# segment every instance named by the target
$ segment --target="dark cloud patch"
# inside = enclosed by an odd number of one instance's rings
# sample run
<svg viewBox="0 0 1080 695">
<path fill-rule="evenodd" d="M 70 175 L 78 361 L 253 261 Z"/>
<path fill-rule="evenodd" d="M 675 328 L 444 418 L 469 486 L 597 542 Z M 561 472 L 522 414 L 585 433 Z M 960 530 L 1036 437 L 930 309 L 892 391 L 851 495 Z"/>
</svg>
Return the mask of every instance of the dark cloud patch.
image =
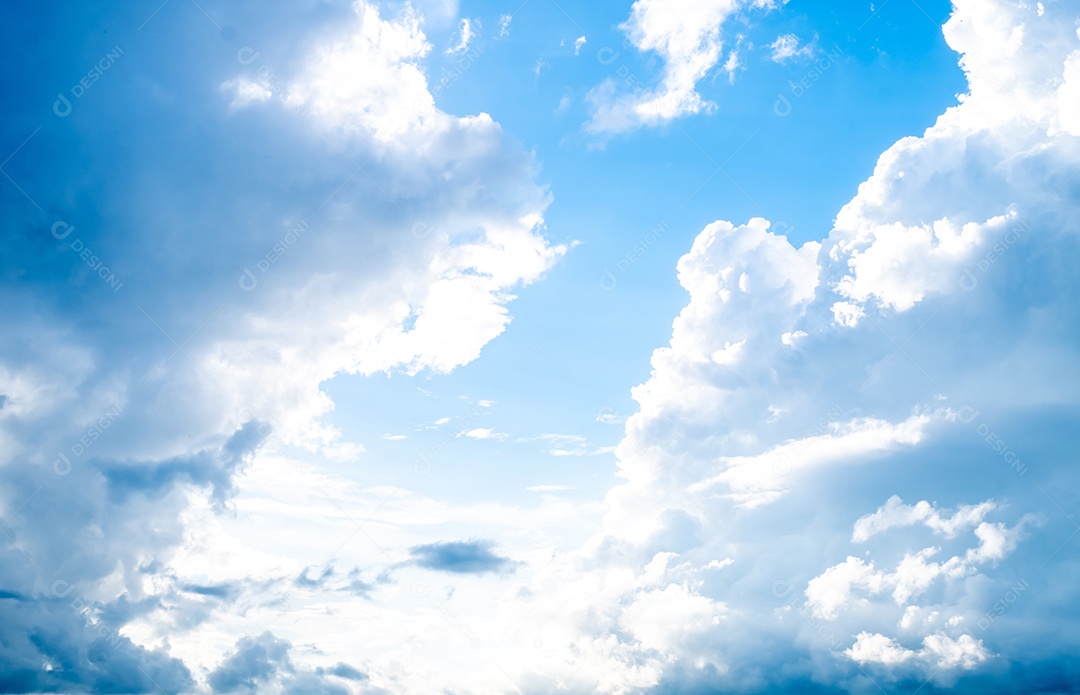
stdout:
<svg viewBox="0 0 1080 695">
<path fill-rule="evenodd" d="M 350 690 L 333 679 L 337 678 L 353 681 L 365 681 L 369 678 L 363 671 L 344 663 L 339 663 L 332 667 L 309 670 L 294 667 L 289 655 L 291 644 L 287 641 L 276 637 L 269 631 L 257 637 L 245 637 L 239 641 L 233 651 L 209 676 L 209 684 L 214 693 L 249 693 L 275 691 L 287 695 L 350 695 Z"/>
<path fill-rule="evenodd" d="M 289 658 L 289 652 L 291 645 L 288 641 L 276 638 L 272 633 L 266 632 L 258 637 L 244 637 L 237 644 L 233 653 L 224 660 L 220 666 L 211 673 L 208 682 L 215 693 L 254 692 L 262 685 L 271 681 L 281 672 L 292 672 L 294 669 Z"/>
<path fill-rule="evenodd" d="M 282 691 L 282 695 L 350 695 L 350 690 L 341 685 L 326 680 L 319 674 L 313 672 L 299 673 L 287 683 Z"/>
<path fill-rule="evenodd" d="M 194 685 L 191 674 L 181 661 L 161 652 L 139 646 L 119 634 L 105 619 L 89 625 L 84 614 L 85 606 L 79 600 L 45 600 L 10 602 L 3 612 L 3 639 L 0 644 L 0 693 L 57 692 L 134 693 L 152 692 L 177 693 L 190 692 Z"/>
<path fill-rule="evenodd" d="M 515 563 L 493 552 L 494 542 L 487 540 L 475 540 L 434 543 L 410 547 L 411 560 L 418 566 L 438 571 L 463 574 L 478 574 L 501 571 L 513 567 Z"/>
<path fill-rule="evenodd" d="M 323 586 L 334 574 L 333 568 L 328 566 L 316 577 L 311 577 L 310 572 L 315 568 L 311 566 L 305 568 L 295 580 L 295 585 L 299 587 L 312 588 L 317 588 Z"/>
<path fill-rule="evenodd" d="M 375 589 L 377 585 L 391 582 L 387 573 L 380 574 L 376 579 L 374 583 L 369 582 L 362 579 L 360 568 L 353 568 L 349 573 L 347 577 L 347 583 L 341 589 L 357 596 L 369 599 L 371 598 L 370 593 Z"/>
<path fill-rule="evenodd" d="M 345 663 L 339 663 L 328 669 L 319 668 L 316 672 L 320 675 L 324 673 L 344 679 L 360 681 L 369 679 L 367 674 Z"/>
<path fill-rule="evenodd" d="M 202 451 L 190 456 L 173 458 L 159 463 L 100 463 L 101 470 L 109 484 L 109 494 L 114 501 L 123 503 L 130 495 L 138 493 L 153 499 L 167 494 L 176 484 L 184 482 L 212 488 L 214 501 L 221 505 L 233 491 L 232 476 L 250 453 L 254 451 L 266 436 L 259 431 L 264 429 L 257 421 L 247 423 L 231 436 L 220 451 Z"/>
<path fill-rule="evenodd" d="M 133 619 L 151 612 L 161 606 L 161 599 L 156 596 L 151 596 L 138 600 L 131 600 L 127 594 L 123 594 L 114 601 L 99 608 L 99 616 L 101 621 L 117 629 Z"/>
<path fill-rule="evenodd" d="M 228 583 L 208 585 L 189 584 L 182 587 L 182 590 L 189 593 L 223 599 L 229 599 L 235 596 L 239 593 L 238 587 Z"/>
</svg>

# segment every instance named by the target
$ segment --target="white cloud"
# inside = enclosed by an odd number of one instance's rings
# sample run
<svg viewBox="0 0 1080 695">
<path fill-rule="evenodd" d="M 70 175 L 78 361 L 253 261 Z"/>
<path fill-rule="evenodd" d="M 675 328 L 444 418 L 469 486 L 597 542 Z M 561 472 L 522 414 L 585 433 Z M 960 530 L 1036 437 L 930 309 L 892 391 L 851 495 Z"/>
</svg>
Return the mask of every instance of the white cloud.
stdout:
<svg viewBox="0 0 1080 695">
<path fill-rule="evenodd" d="M 574 55 L 579 55 L 581 48 L 585 45 L 587 41 L 585 36 L 580 36 L 575 40 L 574 45 Z"/>
<path fill-rule="evenodd" d="M 599 411 L 594 419 L 601 424 L 614 425 L 623 424 L 626 418 L 614 412 L 610 412 L 606 410 Z"/>
<path fill-rule="evenodd" d="M 393 434 L 383 434 L 381 437 L 382 439 L 390 441 L 399 441 L 407 439 L 407 435 Z"/>
<path fill-rule="evenodd" d="M 504 440 L 509 436 L 504 433 L 495 432 L 492 428 L 475 428 L 461 433 L 456 436 L 465 436 L 472 439 L 483 440 Z"/>
<path fill-rule="evenodd" d="M 593 105 L 593 115 L 584 128 L 595 135 L 625 132 L 644 126 L 656 126 L 686 115 L 710 111 L 715 107 L 696 91 L 696 86 L 719 62 L 723 46 L 721 31 L 725 22 L 741 10 L 752 7 L 770 9 L 781 3 L 770 0 L 635 0 L 630 17 L 621 27 L 637 50 L 655 52 L 664 62 L 664 71 L 659 85 L 629 94 L 618 93 L 613 80 L 607 80 L 589 93 L 587 100 Z M 738 65 L 737 53 L 732 52 L 724 68 L 730 75 Z"/>
<path fill-rule="evenodd" d="M 991 655 L 980 640 L 975 639 L 970 635 L 964 634 L 955 639 L 941 633 L 926 636 L 923 640 L 921 649 L 915 650 L 904 648 L 895 641 L 880 634 L 872 634 L 863 631 L 857 637 L 856 643 L 844 653 L 859 664 L 878 664 L 886 666 L 896 666 L 914 661 L 923 662 L 926 669 L 936 674 L 939 670 L 954 669 L 971 669 L 988 660 Z"/>
<path fill-rule="evenodd" d="M 860 518 L 855 523 L 852 542 L 865 542 L 876 535 L 892 529 L 915 525 L 921 523 L 948 538 L 954 537 L 961 531 L 969 527 L 973 527 L 981 523 L 987 514 L 998 507 L 992 500 L 975 505 L 962 506 L 951 515 L 942 515 L 935 505 L 922 500 L 913 506 L 905 505 L 898 496 L 893 496 L 880 508 L 874 513 Z"/>
<path fill-rule="evenodd" d="M 462 18 L 460 23 L 457 42 L 445 51 L 448 55 L 466 51 L 475 35 L 473 28 L 473 21 L 468 18 Z"/>
<path fill-rule="evenodd" d="M 123 295 L 90 295 L 80 304 L 58 305 L 50 293 L 70 293 L 67 274 L 54 274 L 28 291 L 26 306 L 41 306 L 41 320 L 13 317 L 10 303 L 0 303 L 8 329 L 0 347 L 0 459 L 19 456 L 37 466 L 2 466 L 4 526 L 32 556 L 41 574 L 10 546 L 4 549 L 0 585 L 27 598 L 4 612 L 5 625 L 37 624 L 65 637 L 64 649 L 80 664 L 93 664 L 88 648 L 101 634 L 117 641 L 105 658 L 142 666 L 172 692 L 198 690 L 189 672 L 167 650 L 215 610 L 214 595 L 233 596 L 231 587 L 210 588 L 201 607 L 177 595 L 175 558 L 186 539 L 210 533 L 239 476 L 275 456 L 315 454 L 329 468 L 362 455 L 362 445 L 348 441 L 325 418 L 334 405 L 322 385 L 340 374 L 446 372 L 472 360 L 511 320 L 507 307 L 518 287 L 538 279 L 564 252 L 544 239 L 542 215 L 550 196 L 536 180 L 536 163 L 485 114 L 459 117 L 436 110 L 420 63 L 430 49 L 416 13 L 407 11 L 388 21 L 366 2 L 350 8 L 325 7 L 326 25 L 298 28 L 277 8 L 237 9 L 236 24 L 249 27 L 253 48 L 226 65 L 194 49 L 173 56 L 186 73 L 158 118 L 117 121 L 117 132 L 138 139 L 164 128 L 173 133 L 152 156 L 135 155 L 124 165 L 139 190 L 118 184 L 90 203 L 73 203 L 64 214 L 76 218 L 123 205 L 126 216 L 109 227 L 110 263 L 128 269 Z M 103 661 L 92 675 L 40 669 L 59 645 L 5 644 L 4 662 L 30 664 L 43 680 L 31 689 L 62 691 L 85 689 L 88 679 L 116 676 Z M 124 413 L 65 474 L 53 473 L 54 461 L 115 405 Z M 290 586 L 278 553 L 229 578 Z M 158 627 L 175 625 L 177 641 L 150 626 L 134 627 L 128 600 L 160 605 Z M 235 642 L 236 634 L 182 651 L 203 666 Z M 76 597 L 97 612 L 119 612 L 102 633 L 70 604 Z M 196 112 L 216 115 L 217 126 L 194 139 L 180 131 Z M 276 502 L 256 501 L 255 520 L 281 511 Z M 201 173 L 193 178 L 172 164 L 196 159 Z M 288 490 L 298 474 L 290 468 L 276 483 Z M 181 23 L 175 45 L 194 47 Z M 59 603 L 52 588 L 61 585 L 71 598 Z M 80 161 L 98 166 L 94 153 L 82 152 Z M 365 566 L 387 560 L 376 552 Z M 298 542 L 295 557 L 312 552 Z M 79 317 L 95 315 L 93 330 Z M 117 678 L 137 689 L 143 681 Z"/>
<path fill-rule="evenodd" d="M 1074 412 L 1080 387 L 1065 365 L 1076 364 L 1074 288 L 1076 203 L 1070 57 L 1077 49 L 1073 17 L 1054 3 L 1037 24 L 1035 10 L 984 0 L 959 3 L 946 33 L 972 77 L 971 93 L 924 134 L 891 147 L 821 243 L 792 244 L 762 221 L 709 224 L 677 267 L 690 301 L 673 324 L 670 344 L 657 349 L 617 452 L 621 482 L 600 505 L 543 495 L 527 507 L 447 504 L 398 488 L 359 489 L 339 474 L 260 447 L 255 426 L 229 441 L 239 422 L 258 412 L 287 441 L 348 454 L 351 446 L 320 420 L 333 404 L 319 385 L 343 372 L 452 370 L 503 329 L 513 288 L 539 278 L 561 253 L 541 237 L 546 193 L 535 183 L 533 166 L 487 117 L 457 118 L 434 109 L 419 65 L 427 41 L 409 16 L 388 24 L 361 4 L 356 24 L 282 78 L 304 112 L 277 98 L 220 108 L 248 128 L 297 119 L 277 142 L 283 162 L 318 160 L 319 185 L 309 190 L 283 166 L 270 178 L 320 201 L 340 185 L 312 226 L 320 230 L 242 300 L 232 300 L 186 349 L 194 363 L 136 356 L 123 341 L 102 343 L 120 312 L 105 306 L 93 334 L 42 300 L 40 320 L 0 304 L 18 349 L 4 348 L 0 382 L 11 403 L 0 408 L 0 455 L 31 464 L 3 466 L 5 526 L 43 569 L 44 582 L 12 547 L 0 567 L 4 589 L 40 601 L 5 601 L 5 621 L 37 630 L 47 617 L 83 663 L 95 634 L 76 613 L 61 622 L 47 581 L 63 574 L 79 594 L 111 606 L 148 606 L 122 628 L 138 642 L 116 652 L 146 666 L 173 691 L 195 690 L 172 657 L 182 657 L 195 675 L 209 673 L 242 633 L 271 624 L 305 649 L 305 662 L 363 653 L 372 687 L 404 692 L 506 690 L 508 677 L 521 690 L 615 693 L 692 686 L 737 692 L 814 683 L 847 688 L 865 664 L 889 691 L 899 677 L 983 668 L 1006 637 L 1019 656 L 1076 653 L 1067 630 L 1049 647 L 1040 639 L 1055 601 L 1011 605 L 1009 629 L 970 635 L 970 626 L 1006 595 L 1014 553 L 1031 524 L 1017 516 L 1046 498 L 1026 485 L 1009 485 L 1010 504 L 984 502 L 998 452 L 944 407 L 972 403 L 1005 422 L 1022 422 L 1047 469 L 1073 449 L 1072 437 L 1043 428 L 1039 415 Z M 145 219 L 132 192 L 105 200 L 144 221 L 174 216 L 196 232 L 237 220 L 236 241 L 269 248 L 291 215 L 257 180 L 235 211 L 149 197 Z M 512 574 L 440 586 L 402 563 L 413 545 L 484 534 L 522 565 Z M 118 396 L 133 421 L 65 476 L 35 477 Z M 185 338 L 206 318 L 184 313 L 235 280 L 196 264 L 189 286 L 169 283 L 150 308 L 174 306 L 164 328 Z M 148 277 L 228 251 L 193 232 L 165 266 L 146 258 Z M 180 589 L 198 580 L 244 597 L 229 610 L 207 609 Z M 1062 552 L 1037 578 L 1041 589 L 1068 592 Z M 357 167 L 312 145 L 312 134 L 340 136 Z M 212 496 L 240 480 L 234 515 L 215 513 Z M 386 244 L 377 229 L 414 244 L 356 266 Z M 36 674 L 47 657 L 30 644 L 19 663 Z M 216 265 L 254 263 L 265 250 L 215 260 Z M 39 690 L 72 690 L 82 685 L 43 683 Z M 413 237 L 417 216 L 434 232 Z M 139 469 L 94 467 L 136 460 Z M 848 534 L 866 557 L 848 556 Z M 297 585 L 325 575 L 324 589 Z M 377 591 L 379 600 L 359 600 L 355 591 Z M 1014 220 L 1029 224 L 1010 241 Z M 772 504 L 744 503 L 761 492 Z"/>
<path fill-rule="evenodd" d="M 763 659 L 716 635 L 707 649 L 725 668 L 715 681 L 736 691 L 750 674 L 809 655 L 814 681 L 851 682 L 837 655 L 881 667 L 884 680 L 984 668 L 1001 635 L 970 632 L 1025 570 L 1013 554 L 1037 523 L 1030 509 L 1059 513 L 1036 488 L 1012 476 L 1000 453 L 1005 444 L 981 424 L 957 419 L 956 408 L 966 405 L 993 411 L 996 422 L 1030 422 L 1033 413 L 1077 407 L 1078 379 L 1060 367 L 1080 360 L 1074 339 L 1049 327 L 1073 324 L 1076 314 L 1059 290 L 1074 285 L 1076 203 L 1073 79 L 1078 46 L 1073 13 L 1048 3 L 1039 22 L 1034 7 L 981 0 L 958 2 L 944 32 L 969 77 L 970 91 L 919 137 L 906 137 L 887 150 L 821 243 L 799 244 L 771 232 L 767 220 L 706 225 L 677 268 L 690 300 L 673 323 L 670 344 L 653 351 L 650 378 L 631 392 L 641 410 L 629 418 L 616 453 L 624 482 L 609 493 L 604 537 L 593 546 L 595 558 L 627 557 L 626 570 L 643 577 L 646 551 L 677 550 L 681 559 L 668 569 L 692 574 L 720 556 L 735 559 L 724 571 L 743 599 L 721 618 L 722 632 L 768 639 L 752 618 L 773 609 L 787 638 L 798 635 L 799 655 Z M 596 91 L 598 122 L 609 115 L 608 130 L 627 130 L 645 122 L 633 109 L 656 95 L 624 96 Z M 1071 451 L 1072 442 L 1048 425 L 1030 435 L 1055 451 Z M 1010 614 L 1009 625 L 1036 634 L 1041 618 Z M 849 555 L 829 540 L 848 533 L 864 557 Z M 907 505 L 893 491 L 922 490 L 929 500 Z M 1040 558 L 1051 556 L 1071 527 L 1056 540 L 1042 539 Z M 988 499 L 987 489 L 1005 490 L 1010 504 Z M 793 601 L 781 611 L 760 595 Z M 728 594 L 700 589 L 714 601 Z M 686 525 L 668 535 L 676 517 Z"/>
<path fill-rule="evenodd" d="M 815 50 L 813 42 L 801 46 L 801 40 L 794 34 L 785 34 L 780 36 L 769 46 L 772 50 L 771 59 L 775 62 L 782 64 L 800 58 L 808 58 L 813 57 Z"/>
<path fill-rule="evenodd" d="M 728 75 L 729 83 L 733 84 L 735 80 L 735 76 L 737 71 L 741 66 L 739 55 L 740 55 L 738 47 L 730 52 L 727 59 L 722 66 L 722 70 Z"/>
<path fill-rule="evenodd" d="M 268 101 L 274 94 L 264 81 L 256 82 L 244 77 L 240 77 L 222 84 L 221 89 L 226 92 L 230 92 L 234 95 L 230 107 L 234 109 L 242 108 L 254 103 Z"/>
<path fill-rule="evenodd" d="M 500 15 L 499 25 L 500 23 L 499 32 L 499 36 L 500 38 L 508 36 L 510 32 L 510 27 L 512 20 L 512 16 L 508 14 Z"/>
<path fill-rule="evenodd" d="M 548 450 L 549 454 L 560 457 L 571 456 L 589 456 L 600 455 L 613 452 L 615 447 L 596 447 L 590 444 L 588 439 L 580 435 L 573 435 L 548 433 L 530 437 L 520 438 L 516 441 L 521 442 L 544 441 L 553 447 Z"/>
<path fill-rule="evenodd" d="M 920 596 L 938 580 L 959 584 L 959 582 L 977 572 L 982 565 L 998 562 L 1011 554 L 1023 536 L 1025 527 L 1034 520 L 1025 516 L 1013 529 L 1001 524 L 979 523 L 973 532 L 979 543 L 941 562 L 930 559 L 942 553 L 939 547 L 928 547 L 913 553 L 905 553 L 893 571 L 877 569 L 874 563 L 850 556 L 842 563 L 829 568 L 808 583 L 806 593 L 808 604 L 816 616 L 833 621 L 844 611 L 865 610 L 870 603 L 870 598 L 888 592 L 897 606 L 905 606 Z M 897 528 L 909 525 L 904 523 L 892 527 Z"/>
<path fill-rule="evenodd" d="M 859 458 L 905 446 L 919 444 L 931 419 L 920 414 L 895 425 L 875 419 L 862 419 L 845 422 L 829 422 L 827 433 L 784 443 L 760 454 L 752 456 L 721 457 L 718 462 L 724 472 L 689 486 L 691 491 L 699 491 L 722 485 L 729 490 L 730 499 L 741 505 L 755 506 L 777 499 L 793 482 L 793 474 L 816 467 Z"/>
</svg>

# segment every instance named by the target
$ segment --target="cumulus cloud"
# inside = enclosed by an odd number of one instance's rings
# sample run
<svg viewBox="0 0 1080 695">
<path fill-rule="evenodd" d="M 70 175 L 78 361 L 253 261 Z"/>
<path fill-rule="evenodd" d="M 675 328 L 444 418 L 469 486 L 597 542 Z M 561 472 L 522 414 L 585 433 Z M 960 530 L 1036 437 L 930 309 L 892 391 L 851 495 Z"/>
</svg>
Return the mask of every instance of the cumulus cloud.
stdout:
<svg viewBox="0 0 1080 695">
<path fill-rule="evenodd" d="M 1052 691 L 1075 680 L 1076 637 L 1065 630 L 1047 645 L 1044 622 L 1075 618 L 1069 510 L 1078 502 L 1070 486 L 1078 379 L 1076 284 L 1078 179 L 1075 16 L 1063 2 L 1037 9 L 992 0 L 959 0 L 944 33 L 969 77 L 969 91 L 926 132 L 892 146 L 822 240 L 793 244 L 763 219 L 708 224 L 676 269 L 690 299 L 657 351 L 617 450 L 620 480 L 599 510 L 554 501 L 540 511 L 480 503 L 462 511 L 392 486 L 360 491 L 267 447 L 270 440 L 323 455 L 343 442 L 324 418 L 333 404 L 319 385 L 339 373 L 450 371 L 505 329 L 514 288 L 540 278 L 564 251 L 542 237 L 547 192 L 535 182 L 534 166 L 487 116 L 456 118 L 435 109 L 419 62 L 430 49 L 416 15 L 387 21 L 366 3 L 336 19 L 314 45 L 296 30 L 259 35 L 259 57 L 226 70 L 193 46 L 187 23 L 148 36 L 169 59 L 154 76 L 153 98 L 86 101 L 76 118 L 103 137 L 72 143 L 44 131 L 26 147 L 76 196 L 48 202 L 46 219 L 13 188 L 3 189 L 14 222 L 44 237 L 61 214 L 124 275 L 125 299 L 33 236 L 15 238 L 2 270 L 29 280 L 1 301 L 0 361 L 3 552 L 0 617 L 16 639 L 0 643 L 12 691 L 251 690 L 340 693 L 360 682 L 403 692 L 504 690 L 543 691 L 861 691 L 931 689 L 951 678 L 970 693 L 993 681 L 1012 691 Z M 639 47 L 682 60 L 652 93 L 624 102 L 627 128 L 707 108 L 695 85 L 721 60 L 719 4 L 702 5 L 693 28 L 641 1 L 631 14 Z M 314 538 L 362 539 L 384 509 L 364 567 L 339 574 L 325 558 L 305 558 Z M 152 151 L 107 187 L 84 190 L 81 175 L 114 161 L 117 132 Z M 272 538 L 278 554 L 222 532 L 230 503 L 247 519 L 285 518 Z M 312 636 L 310 651 L 265 630 L 235 630 L 248 612 Z M 419 544 L 402 530 L 447 517 L 458 527 L 428 538 L 482 538 Z M 194 79 L 221 102 L 193 113 L 185 89 Z M 1031 471 L 1021 477 L 1003 456 L 1004 447 L 1024 448 Z M 237 100 L 241 78 L 259 86 L 273 96 Z M 181 165 L 206 181 L 180 187 L 174 173 Z M 474 531 L 508 519 L 508 538 Z M 104 429 L 102 417 L 119 403 L 124 415 Z M 49 78 L 63 83 L 64 71 L 43 60 Z M 372 656 L 348 666 L 360 641 Z M 237 475 L 251 487 L 238 502 Z M 216 195 L 226 179 L 237 197 Z M 242 603 L 257 583 L 260 600 Z"/>
<path fill-rule="evenodd" d="M 770 9 L 784 3 L 777 0 L 680 0 L 674 3 L 657 0 L 636 0 L 631 8 L 630 17 L 621 27 L 637 50 L 655 52 L 665 64 L 659 85 L 652 88 L 641 88 L 629 94 L 618 92 L 614 79 L 607 79 L 586 96 L 594 111 L 585 126 L 586 131 L 600 135 L 626 132 L 645 126 L 657 126 L 683 116 L 712 110 L 715 106 L 696 91 L 697 84 L 717 66 L 723 52 L 722 28 L 729 18 L 748 8 Z M 733 51 L 724 69 L 731 75 L 739 63 Z"/>
<path fill-rule="evenodd" d="M 863 633 L 858 634 L 855 644 L 844 653 L 860 664 L 875 664 L 893 667 L 915 661 L 924 663 L 926 667 L 933 671 L 939 672 L 943 669 L 961 668 L 970 669 L 986 661 L 990 655 L 981 642 L 966 634 L 955 640 L 943 634 L 939 633 L 925 637 L 921 649 L 915 650 L 902 647 L 896 641 L 879 634 Z"/>
<path fill-rule="evenodd" d="M 237 496 L 236 480 L 262 452 L 304 451 L 335 460 L 353 460 L 364 452 L 323 419 L 334 404 L 319 385 L 338 374 L 446 372 L 475 359 L 483 345 L 506 329 L 514 289 L 540 278 L 565 251 L 542 236 L 548 192 L 536 182 L 533 157 L 507 141 L 499 125 L 485 114 L 457 117 L 436 109 L 420 61 L 431 51 L 415 10 L 385 18 L 374 5 L 360 2 L 307 13 L 297 8 L 237 8 L 232 21 L 249 28 L 243 43 L 220 41 L 210 53 L 192 48 L 208 24 L 202 12 L 170 22 L 152 16 L 124 51 L 171 56 L 169 61 L 145 60 L 136 79 L 101 80 L 94 103 L 85 102 L 58 128 L 37 131 L 19 152 L 41 163 L 19 175 L 32 200 L 10 187 L 2 192 L 22 233 L 0 261 L 0 273 L 23 280 L 3 285 L 0 315 L 8 328 L 0 339 L 0 515 L 4 519 L 0 590 L 19 598 L 0 599 L 0 623 L 22 639 L 3 641 L 10 690 L 107 691 L 191 691 L 199 678 L 172 652 L 191 629 L 245 596 L 244 586 L 296 586 L 293 571 L 259 565 L 260 577 L 227 581 L 170 564 L 200 523 L 212 526 Z M 100 27 L 101 18 L 85 8 L 59 28 L 46 16 L 29 12 L 26 26 L 54 26 L 59 43 L 78 43 L 77 33 Z M 317 675 L 300 669 L 285 679 L 284 660 L 271 658 L 283 689 L 303 692 Z M 120 281 L 112 283 L 69 251 L 91 247 Z M 261 675 L 230 676 L 230 660 L 216 678 L 230 687 L 251 688 Z M 19 111 L 30 108 L 32 83 L 9 84 Z M 56 62 L 39 79 L 66 84 L 66 63 Z M 184 658 L 214 659 L 221 642 L 184 652 Z M 115 149 L 122 140 L 133 147 L 118 168 Z M 146 86 L 148 99 L 128 91 L 135 82 Z M 66 151 L 61 168 L 46 152 Z M 243 643 L 236 659 L 255 648 Z"/>
<path fill-rule="evenodd" d="M 605 530 L 566 565 L 624 582 L 593 599 L 612 620 L 634 602 L 637 581 L 682 583 L 685 603 L 718 620 L 716 629 L 684 632 L 682 645 L 664 644 L 667 661 L 651 661 L 637 642 L 602 621 L 587 630 L 598 690 L 670 687 L 672 683 L 736 691 L 790 690 L 812 681 L 847 691 L 885 687 L 955 687 L 974 693 L 991 677 L 1017 690 L 1051 687 L 1055 677 L 1034 676 L 1038 663 L 1071 653 L 1076 640 L 1045 650 L 1028 648 L 1045 623 L 1060 620 L 1061 601 L 1024 603 L 1032 580 L 1043 588 L 1071 573 L 1057 564 L 1074 527 L 1061 513 L 1077 500 L 1061 487 L 1072 447 L 1057 418 L 1076 406 L 1075 362 L 1078 315 L 1068 297 L 1076 285 L 1070 259 L 1079 257 L 1076 170 L 1080 149 L 1073 133 L 1072 68 L 1080 47 L 1073 7 L 966 0 L 956 3 L 944 32 L 969 80 L 969 90 L 922 135 L 904 138 L 887 150 L 821 242 L 793 243 L 761 219 L 707 225 L 677 267 L 690 300 L 673 324 L 670 344 L 653 352 L 651 378 L 632 392 L 641 410 L 629 418 L 616 453 L 624 482 L 608 494 Z M 1009 465 L 1008 455 L 1021 438 L 1043 467 L 1038 476 Z M 572 600 L 564 582 L 559 600 Z M 1008 445 L 994 428 L 1010 431 Z M 649 15 L 635 4 L 637 21 Z"/>
</svg>

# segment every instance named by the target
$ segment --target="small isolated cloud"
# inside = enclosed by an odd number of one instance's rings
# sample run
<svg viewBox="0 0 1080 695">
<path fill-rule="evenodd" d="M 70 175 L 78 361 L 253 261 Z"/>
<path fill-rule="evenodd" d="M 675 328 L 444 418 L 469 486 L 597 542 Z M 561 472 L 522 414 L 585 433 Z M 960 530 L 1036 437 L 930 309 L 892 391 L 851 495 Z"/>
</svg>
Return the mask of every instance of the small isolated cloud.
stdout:
<svg viewBox="0 0 1080 695">
<path fill-rule="evenodd" d="M 579 56 L 581 48 L 585 45 L 587 41 L 585 36 L 580 36 L 575 40 L 574 45 L 574 54 Z"/>
<path fill-rule="evenodd" d="M 548 433 L 531 437 L 519 438 L 518 442 L 529 442 L 538 441 L 547 442 L 550 446 L 548 453 L 555 456 L 576 456 L 597 455 L 614 452 L 614 447 L 595 447 L 590 444 L 587 438 L 577 435 Z"/>
<path fill-rule="evenodd" d="M 626 417 L 607 409 L 601 409 L 595 417 L 595 421 L 602 424 L 613 425 L 619 425 L 625 423 Z"/>
<path fill-rule="evenodd" d="M 446 51 L 447 54 L 453 54 L 465 51 L 468 47 L 475 34 L 472 21 L 468 18 L 463 18 L 461 21 L 457 43 Z"/>
<path fill-rule="evenodd" d="M 722 70 L 728 75 L 729 83 L 734 83 L 736 73 L 741 66 L 741 63 L 739 58 L 740 53 L 737 47 L 735 50 L 732 50 L 724 64 Z"/>
<path fill-rule="evenodd" d="M 407 438 L 405 435 L 395 434 L 383 434 L 381 437 L 382 439 L 390 441 L 399 441 L 404 440 Z"/>
<path fill-rule="evenodd" d="M 543 484 L 539 485 L 529 486 L 524 489 L 527 491 L 540 493 L 559 492 L 574 489 L 574 486 L 551 484 Z"/>
<path fill-rule="evenodd" d="M 457 434 L 457 436 L 465 436 L 473 439 L 482 440 L 495 440 L 500 441 L 504 440 L 509 436 L 505 433 L 496 432 L 491 428 L 477 428 Z"/>
<path fill-rule="evenodd" d="M 196 584 L 189 584 L 182 587 L 182 590 L 188 593 L 222 599 L 230 599 L 236 596 L 239 592 L 239 587 L 226 582 L 226 583 L 204 585 Z"/>
<path fill-rule="evenodd" d="M 815 51 L 814 42 L 812 41 L 802 46 L 800 39 L 794 34 L 786 34 L 780 36 L 769 46 L 772 51 L 771 60 L 777 63 L 783 64 L 799 58 L 808 58 L 812 57 Z"/>
<path fill-rule="evenodd" d="M 488 408 L 498 403 L 496 401 L 483 399 L 476 402 L 479 407 Z"/>
<path fill-rule="evenodd" d="M 510 32 L 510 27 L 512 19 L 512 15 L 507 14 L 500 16 L 499 25 L 499 32 L 498 36 L 501 38 L 508 36 Z"/>
<path fill-rule="evenodd" d="M 564 448 L 556 448 L 549 450 L 550 454 L 556 456 L 592 456 L 605 454 L 614 452 L 615 446 L 609 446 L 607 447 L 583 448 L 568 449 Z"/>
<path fill-rule="evenodd" d="M 512 561 L 493 552 L 494 542 L 489 540 L 444 542 L 413 546 L 409 551 L 413 562 L 418 566 L 432 570 L 460 574 L 480 574 L 500 571 L 513 566 Z"/>
</svg>

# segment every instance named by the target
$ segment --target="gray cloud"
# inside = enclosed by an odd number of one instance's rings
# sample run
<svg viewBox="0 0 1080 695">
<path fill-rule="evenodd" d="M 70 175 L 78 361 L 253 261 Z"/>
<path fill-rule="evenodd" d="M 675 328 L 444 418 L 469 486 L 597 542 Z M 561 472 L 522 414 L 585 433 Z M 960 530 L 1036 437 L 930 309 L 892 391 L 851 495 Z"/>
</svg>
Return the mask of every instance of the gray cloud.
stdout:
<svg viewBox="0 0 1080 695">
<path fill-rule="evenodd" d="M 494 542 L 486 540 L 442 542 L 415 546 L 409 549 L 414 564 L 428 569 L 459 574 L 480 574 L 505 570 L 515 566 L 512 561 L 493 552 Z"/>
</svg>

